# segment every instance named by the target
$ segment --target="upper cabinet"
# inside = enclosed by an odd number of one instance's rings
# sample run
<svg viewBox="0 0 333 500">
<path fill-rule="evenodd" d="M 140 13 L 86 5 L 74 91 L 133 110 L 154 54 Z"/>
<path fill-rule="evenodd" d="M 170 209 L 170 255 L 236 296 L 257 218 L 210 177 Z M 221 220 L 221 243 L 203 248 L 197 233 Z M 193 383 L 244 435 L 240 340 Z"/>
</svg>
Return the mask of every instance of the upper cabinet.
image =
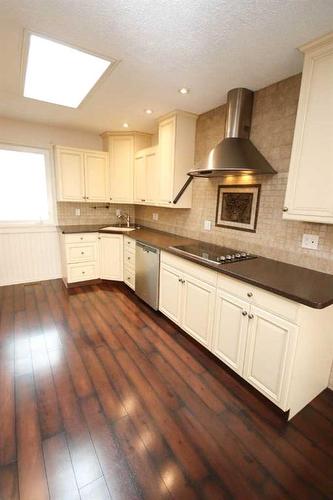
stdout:
<svg viewBox="0 0 333 500">
<path fill-rule="evenodd" d="M 333 33 L 304 46 L 300 50 L 305 54 L 301 88 L 297 114 L 285 203 L 283 218 L 322 223 L 333 223 L 333 101 Z"/>
<path fill-rule="evenodd" d="M 104 143 L 104 149 L 109 152 L 110 188 L 109 201 L 116 203 L 133 203 L 133 189 L 134 167 L 135 154 L 139 150 L 147 147 L 151 145 L 151 134 L 132 132 L 106 132 L 102 135 Z"/>
<path fill-rule="evenodd" d="M 173 200 L 183 186 L 187 179 L 187 174 L 193 167 L 194 163 L 195 141 L 196 125 L 197 115 L 190 113 L 180 111 L 176 111 L 160 119 L 158 132 L 159 160 L 159 204 L 163 206 L 182 208 L 191 208 L 192 194 L 191 186 L 188 187 L 176 205 L 173 205 Z"/>
<path fill-rule="evenodd" d="M 57 146 L 55 147 L 56 167 L 57 191 L 57 201 L 104 202 L 109 200 L 109 177 L 108 154 L 101 151 L 84 150 Z"/>
<path fill-rule="evenodd" d="M 140 151 L 136 154 L 134 172 L 134 203 L 141 204 L 147 203 L 148 204 L 158 204 L 159 200 L 159 172 L 158 151 L 158 147 L 147 148 Z"/>
</svg>

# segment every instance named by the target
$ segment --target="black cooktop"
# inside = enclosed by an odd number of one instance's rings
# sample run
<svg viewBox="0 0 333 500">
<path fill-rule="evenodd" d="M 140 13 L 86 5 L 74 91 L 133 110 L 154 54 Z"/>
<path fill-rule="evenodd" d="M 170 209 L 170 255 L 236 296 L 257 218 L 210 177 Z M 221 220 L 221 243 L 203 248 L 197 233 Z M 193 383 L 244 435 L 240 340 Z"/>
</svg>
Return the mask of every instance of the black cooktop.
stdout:
<svg viewBox="0 0 333 500">
<path fill-rule="evenodd" d="M 212 262 L 218 264 L 223 264 L 256 258 L 256 256 L 245 251 L 241 250 L 237 250 L 226 247 L 205 243 L 200 243 L 196 244 L 189 244 L 172 246 L 171 248 L 177 252 L 189 255 L 201 261 L 207 261 Z"/>
</svg>

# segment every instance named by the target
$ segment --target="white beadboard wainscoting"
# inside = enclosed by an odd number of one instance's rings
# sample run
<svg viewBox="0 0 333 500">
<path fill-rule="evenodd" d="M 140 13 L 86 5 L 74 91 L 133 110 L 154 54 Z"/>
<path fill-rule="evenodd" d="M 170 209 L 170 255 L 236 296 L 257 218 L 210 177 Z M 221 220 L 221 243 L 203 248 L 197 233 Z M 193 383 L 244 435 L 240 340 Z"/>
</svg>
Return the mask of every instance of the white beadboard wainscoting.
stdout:
<svg viewBox="0 0 333 500">
<path fill-rule="evenodd" d="M 56 227 L 40 227 L 36 228 L 0 228 L 0 286 L 20 283 L 24 283 L 52 279 L 61 277 L 61 267 L 59 241 L 58 233 Z"/>
</svg>

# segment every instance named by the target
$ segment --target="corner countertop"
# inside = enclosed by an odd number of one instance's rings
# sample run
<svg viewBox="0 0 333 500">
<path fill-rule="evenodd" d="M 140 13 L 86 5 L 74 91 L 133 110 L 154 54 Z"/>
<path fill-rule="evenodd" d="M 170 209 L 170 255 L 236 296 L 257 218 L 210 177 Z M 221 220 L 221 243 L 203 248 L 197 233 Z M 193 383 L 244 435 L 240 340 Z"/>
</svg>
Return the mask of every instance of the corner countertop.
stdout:
<svg viewBox="0 0 333 500">
<path fill-rule="evenodd" d="M 166 251 L 231 277 L 256 286 L 312 308 L 322 309 L 333 304 L 333 275 L 316 271 L 260 256 L 254 259 L 225 264 L 218 264 L 200 261 L 185 254 L 180 256 L 171 246 L 197 242 L 196 240 L 179 236 L 173 234 L 146 228 L 140 228 L 124 234 L 129 237 Z M 61 226 L 60 230 L 64 233 L 91 232 L 97 232 L 103 227 L 99 226 L 84 226 Z"/>
</svg>

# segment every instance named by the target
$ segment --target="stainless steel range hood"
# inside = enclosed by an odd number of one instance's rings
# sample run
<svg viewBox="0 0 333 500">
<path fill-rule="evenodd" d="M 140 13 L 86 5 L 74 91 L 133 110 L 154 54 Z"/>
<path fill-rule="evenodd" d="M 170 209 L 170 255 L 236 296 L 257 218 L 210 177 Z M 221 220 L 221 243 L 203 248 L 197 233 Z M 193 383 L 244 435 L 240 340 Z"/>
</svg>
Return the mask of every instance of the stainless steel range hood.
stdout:
<svg viewBox="0 0 333 500">
<path fill-rule="evenodd" d="M 240 174 L 275 174 L 276 172 L 269 163 L 249 139 L 251 123 L 253 100 L 253 92 L 244 88 L 236 88 L 228 91 L 227 104 L 227 113 L 224 139 L 213 148 L 205 160 L 197 164 L 193 170 L 187 174 L 192 177 L 209 177 Z"/>
</svg>

